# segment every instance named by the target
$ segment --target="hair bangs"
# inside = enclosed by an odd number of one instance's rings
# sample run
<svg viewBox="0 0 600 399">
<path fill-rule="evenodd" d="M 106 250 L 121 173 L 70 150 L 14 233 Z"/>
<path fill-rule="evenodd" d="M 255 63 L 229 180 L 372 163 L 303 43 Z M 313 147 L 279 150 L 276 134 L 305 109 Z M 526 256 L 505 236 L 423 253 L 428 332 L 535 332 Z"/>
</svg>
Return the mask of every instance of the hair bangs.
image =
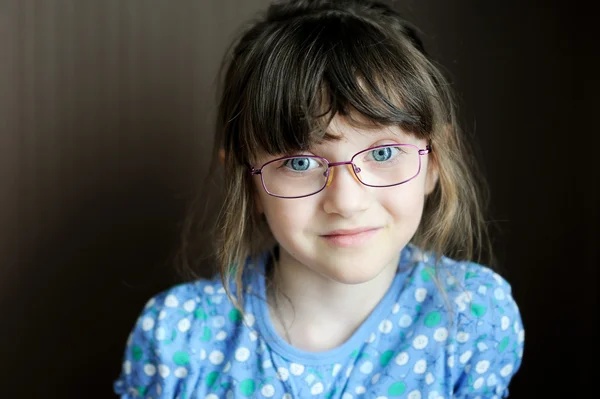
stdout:
<svg viewBox="0 0 600 399">
<path fill-rule="evenodd" d="M 407 132 L 425 136 L 432 130 L 434 109 L 430 95 L 424 87 L 423 67 L 415 64 L 415 53 L 420 53 L 414 46 L 393 34 L 364 21 L 336 12 L 315 17 L 275 24 L 257 34 L 265 37 L 257 39 L 265 45 L 259 49 L 241 49 L 248 52 L 246 65 L 238 65 L 236 69 L 242 68 L 244 82 L 239 82 L 240 91 L 234 117 L 230 121 L 225 139 L 241 163 L 251 162 L 255 154 L 266 153 L 271 155 L 288 154 L 306 150 L 324 140 L 334 140 L 340 138 L 327 132 L 328 125 L 336 114 L 346 117 L 349 122 L 364 128 L 397 125 Z"/>
</svg>

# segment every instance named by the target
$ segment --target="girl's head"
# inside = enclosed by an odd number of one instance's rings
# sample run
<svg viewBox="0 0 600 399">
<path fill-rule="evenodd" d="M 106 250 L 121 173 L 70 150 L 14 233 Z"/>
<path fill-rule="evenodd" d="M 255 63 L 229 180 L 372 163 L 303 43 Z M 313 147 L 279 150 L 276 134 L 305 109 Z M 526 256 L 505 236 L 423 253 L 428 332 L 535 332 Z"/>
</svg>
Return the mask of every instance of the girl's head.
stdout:
<svg viewBox="0 0 600 399">
<path fill-rule="evenodd" d="M 224 278 L 235 272 L 239 284 L 246 257 L 258 255 L 278 241 L 281 256 L 304 264 L 335 280 L 352 284 L 368 280 L 396 258 L 400 250 L 409 242 L 436 253 L 470 259 L 488 242 L 482 214 L 482 199 L 473 175 L 471 155 L 458 128 L 452 95 L 448 83 L 427 55 L 414 29 L 391 8 L 379 2 L 359 0 L 293 0 L 271 4 L 264 17 L 245 30 L 233 45 L 224 65 L 221 98 L 216 129 L 216 147 L 224 150 L 224 172 L 225 198 L 215 231 L 219 264 Z M 337 229 L 376 228 L 364 245 L 351 246 L 346 242 L 326 237 Z M 380 164 L 400 154 L 411 173 L 400 175 L 381 169 Z M 310 185 L 295 172 L 315 170 Z M 351 161 L 363 170 L 359 171 L 346 164 L 326 168 L 327 164 Z M 302 159 L 276 161 L 264 167 L 267 162 L 294 155 L 305 155 Z M 395 144 L 375 151 L 371 147 Z M 251 167 L 263 173 L 252 175 Z"/>
</svg>

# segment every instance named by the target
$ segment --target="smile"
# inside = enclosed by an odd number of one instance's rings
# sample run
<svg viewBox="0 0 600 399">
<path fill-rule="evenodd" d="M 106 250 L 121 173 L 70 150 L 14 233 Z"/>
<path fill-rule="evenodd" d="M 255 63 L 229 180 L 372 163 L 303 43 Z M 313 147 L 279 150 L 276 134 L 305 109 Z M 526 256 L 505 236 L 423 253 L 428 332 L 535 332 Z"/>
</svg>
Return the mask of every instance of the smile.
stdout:
<svg viewBox="0 0 600 399">
<path fill-rule="evenodd" d="M 357 247 L 365 244 L 379 232 L 383 228 L 379 227 L 374 228 L 363 228 L 344 230 L 336 230 L 321 236 L 328 244 L 339 247 Z"/>
</svg>

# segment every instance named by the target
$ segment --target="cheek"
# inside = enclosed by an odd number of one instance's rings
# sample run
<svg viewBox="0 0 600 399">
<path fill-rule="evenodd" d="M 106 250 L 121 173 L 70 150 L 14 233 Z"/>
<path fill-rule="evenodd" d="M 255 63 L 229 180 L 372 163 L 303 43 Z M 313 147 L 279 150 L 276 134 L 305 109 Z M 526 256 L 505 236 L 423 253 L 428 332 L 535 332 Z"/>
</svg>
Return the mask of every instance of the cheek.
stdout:
<svg viewBox="0 0 600 399">
<path fill-rule="evenodd" d="M 415 181 L 407 184 L 395 187 L 391 187 L 384 195 L 381 195 L 379 202 L 395 220 L 401 220 L 406 223 L 412 220 L 417 224 L 420 219 L 424 204 L 425 195 L 423 187 L 423 182 L 419 181 Z"/>
<path fill-rule="evenodd" d="M 288 200 L 271 197 L 267 195 L 268 198 L 262 198 L 263 210 L 269 226 L 276 239 L 285 241 L 285 237 L 301 233 L 311 227 L 311 216 L 315 210 L 308 199 L 294 200 Z"/>
</svg>

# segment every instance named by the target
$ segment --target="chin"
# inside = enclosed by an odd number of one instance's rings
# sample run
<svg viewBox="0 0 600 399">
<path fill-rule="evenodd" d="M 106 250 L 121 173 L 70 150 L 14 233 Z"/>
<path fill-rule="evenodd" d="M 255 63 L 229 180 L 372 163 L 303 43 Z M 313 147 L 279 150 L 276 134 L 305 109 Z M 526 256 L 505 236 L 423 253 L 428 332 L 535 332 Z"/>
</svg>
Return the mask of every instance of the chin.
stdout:
<svg viewBox="0 0 600 399">
<path fill-rule="evenodd" d="M 372 262 L 368 263 L 362 262 L 357 262 L 356 261 L 350 262 L 338 263 L 320 266 L 321 274 L 336 282 L 349 285 L 353 285 L 365 283 L 370 281 L 377 277 L 386 267 L 388 263 L 382 262 Z"/>
</svg>

